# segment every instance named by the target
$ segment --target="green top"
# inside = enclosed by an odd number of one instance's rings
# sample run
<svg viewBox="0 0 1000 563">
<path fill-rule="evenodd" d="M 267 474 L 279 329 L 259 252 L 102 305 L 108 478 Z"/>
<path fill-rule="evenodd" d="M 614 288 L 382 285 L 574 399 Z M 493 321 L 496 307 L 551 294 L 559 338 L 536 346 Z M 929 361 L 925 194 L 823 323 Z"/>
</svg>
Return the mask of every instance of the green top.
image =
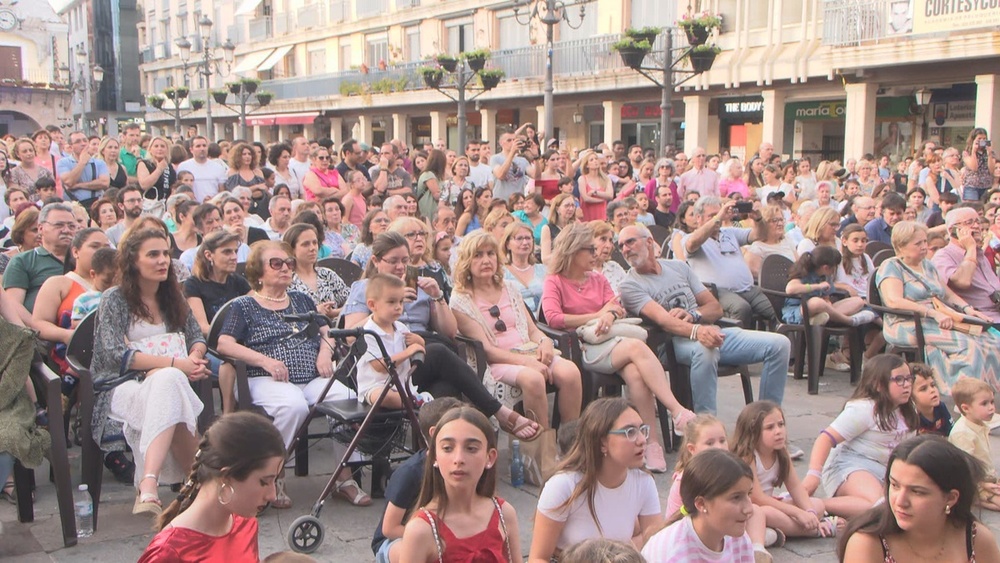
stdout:
<svg viewBox="0 0 1000 563">
<path fill-rule="evenodd" d="M 12 258 L 3 276 L 3 286 L 6 289 L 14 288 L 25 289 L 25 294 L 23 305 L 28 312 L 32 312 L 35 300 L 42 285 L 47 279 L 64 273 L 64 264 L 43 247 L 39 246 L 31 251 L 19 253 Z"/>
<path fill-rule="evenodd" d="M 119 162 L 125 169 L 128 176 L 137 176 L 137 165 L 139 160 L 148 158 L 147 152 L 140 148 L 140 155 L 138 158 L 124 147 L 121 147 L 119 155 Z"/>
</svg>

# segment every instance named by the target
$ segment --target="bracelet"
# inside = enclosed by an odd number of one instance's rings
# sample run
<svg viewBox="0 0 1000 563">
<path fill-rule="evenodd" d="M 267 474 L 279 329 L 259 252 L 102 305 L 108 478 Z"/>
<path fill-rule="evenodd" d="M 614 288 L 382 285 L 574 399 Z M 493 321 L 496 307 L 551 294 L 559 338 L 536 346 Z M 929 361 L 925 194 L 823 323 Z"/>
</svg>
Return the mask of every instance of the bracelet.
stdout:
<svg viewBox="0 0 1000 563">
<path fill-rule="evenodd" d="M 697 339 L 697 335 L 701 325 L 697 324 L 694 324 L 689 338 L 691 340 L 695 340 Z"/>
<path fill-rule="evenodd" d="M 811 476 L 816 477 L 821 479 L 822 478 L 822 474 L 821 470 L 811 469 L 810 468 L 807 472 L 807 476 Z"/>
<path fill-rule="evenodd" d="M 838 445 L 838 441 L 830 432 L 825 429 L 821 431 L 820 430 L 820 434 L 825 434 L 832 442 L 834 446 Z"/>
<path fill-rule="evenodd" d="M 813 514 L 818 516 L 817 512 L 815 509 L 809 508 L 811 509 L 807 509 L 806 512 Z"/>
<path fill-rule="evenodd" d="M 443 292 L 437 297 L 430 297 L 431 300 L 435 302 L 443 302 L 444 300 L 444 294 Z"/>
</svg>

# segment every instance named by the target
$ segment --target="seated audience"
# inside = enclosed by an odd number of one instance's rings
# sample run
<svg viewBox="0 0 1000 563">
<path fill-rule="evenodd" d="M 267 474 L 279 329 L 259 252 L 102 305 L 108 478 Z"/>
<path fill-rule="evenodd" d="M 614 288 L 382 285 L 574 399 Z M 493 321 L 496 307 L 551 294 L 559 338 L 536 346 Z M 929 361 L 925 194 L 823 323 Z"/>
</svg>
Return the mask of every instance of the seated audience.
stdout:
<svg viewBox="0 0 1000 563">
<path fill-rule="evenodd" d="M 359 243 L 355 247 L 350 256 L 350 260 L 360 266 L 363 270 L 366 269 L 372 255 L 372 245 L 376 236 L 385 232 L 390 224 L 390 220 L 384 211 L 377 208 L 369 211 L 362 222 L 361 226 Z"/>
<path fill-rule="evenodd" d="M 931 261 L 943 280 L 947 280 L 948 287 L 959 297 L 994 323 L 1000 323 L 1000 279 L 983 251 L 983 231 L 977 212 L 970 208 L 958 208 L 950 211 L 946 217 L 946 224 L 949 240 L 949 244 L 935 253 Z"/>
<path fill-rule="evenodd" d="M 503 270 L 504 280 L 511 282 L 520 293 L 525 304 L 532 313 L 536 314 L 540 306 L 546 274 L 545 266 L 537 262 L 535 251 L 535 246 L 531 227 L 521 222 L 513 222 L 505 229 L 503 237 L 499 241 L 501 262 L 506 266 Z"/>
<path fill-rule="evenodd" d="M 316 305 L 317 311 L 331 318 L 338 317 L 349 293 L 349 289 L 342 279 L 332 269 L 317 266 L 317 259 L 319 251 L 319 240 L 315 226 L 305 223 L 295 223 L 283 234 L 283 242 L 291 248 L 294 261 L 292 282 L 289 289 L 308 295 Z"/>
</svg>

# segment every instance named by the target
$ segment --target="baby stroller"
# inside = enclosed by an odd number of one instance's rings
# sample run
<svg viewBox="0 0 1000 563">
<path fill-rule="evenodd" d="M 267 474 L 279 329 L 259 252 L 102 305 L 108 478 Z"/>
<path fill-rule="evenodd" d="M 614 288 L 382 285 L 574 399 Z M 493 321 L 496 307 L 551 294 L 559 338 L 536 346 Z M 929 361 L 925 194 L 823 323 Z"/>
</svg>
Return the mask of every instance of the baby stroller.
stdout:
<svg viewBox="0 0 1000 563">
<path fill-rule="evenodd" d="M 340 349 L 345 349 L 334 375 L 327 384 L 317 403 L 310 408 L 309 414 L 299 429 L 289 449 L 290 454 L 296 451 L 299 442 L 309 440 L 308 425 L 314 416 L 326 416 L 331 422 L 330 434 L 338 441 L 347 444 L 347 448 L 309 514 L 301 516 L 293 522 L 287 533 L 287 543 L 292 550 L 301 553 L 312 553 L 322 544 L 325 532 L 319 516 L 326 499 L 335 491 L 337 475 L 342 468 L 357 465 L 349 460 L 356 451 L 371 457 L 373 468 L 373 482 L 379 473 L 387 474 L 390 463 L 406 458 L 392 458 L 393 452 L 399 451 L 411 454 L 424 445 L 409 388 L 401 383 L 395 366 L 377 333 L 359 328 L 350 329 L 330 329 L 329 336 L 337 341 Z M 356 367 L 367 351 L 366 335 L 372 336 L 379 349 L 379 354 L 390 377 L 373 405 L 369 408 L 354 398 L 323 403 L 324 399 L 336 380 L 356 391 Z M 291 322 L 308 322 L 307 331 L 318 331 L 321 325 L 329 326 L 330 322 L 325 316 L 311 313 L 306 315 L 285 316 L 284 320 Z M 404 398 L 404 410 L 386 410 L 379 407 L 392 387 Z M 413 432 L 413 443 L 410 449 L 403 447 L 403 439 L 408 426 Z M 346 345 L 349 338 L 355 338 L 353 345 Z"/>
</svg>

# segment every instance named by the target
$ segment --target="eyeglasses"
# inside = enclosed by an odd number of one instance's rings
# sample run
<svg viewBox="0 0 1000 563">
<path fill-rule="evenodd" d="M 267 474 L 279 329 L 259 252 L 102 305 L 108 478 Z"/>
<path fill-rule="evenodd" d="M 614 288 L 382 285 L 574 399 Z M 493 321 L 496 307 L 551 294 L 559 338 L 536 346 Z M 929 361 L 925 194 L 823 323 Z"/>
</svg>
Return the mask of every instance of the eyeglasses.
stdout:
<svg viewBox="0 0 1000 563">
<path fill-rule="evenodd" d="M 591 254 L 592 255 L 596 255 L 597 251 L 597 247 L 593 245 L 581 248 L 581 250 L 585 251 Z"/>
<path fill-rule="evenodd" d="M 329 161 L 331 157 L 327 156 L 317 156 L 316 159 L 322 161 Z"/>
<path fill-rule="evenodd" d="M 54 222 L 56 223 L 48 222 L 44 223 L 51 226 L 57 230 L 77 230 L 78 226 L 79 226 L 77 222 L 73 221 L 74 222 Z"/>
<path fill-rule="evenodd" d="M 500 317 L 500 310 L 498 305 L 493 305 L 488 311 L 491 316 L 492 317 L 497 319 L 494 328 L 499 332 L 506 332 L 508 327 L 504 321 Z"/>
<path fill-rule="evenodd" d="M 408 257 L 406 258 L 389 260 L 387 259 L 380 261 L 392 267 L 408 264 L 410 261 Z"/>
<path fill-rule="evenodd" d="M 428 235 L 426 231 L 413 231 L 405 234 L 404 235 L 405 238 L 413 240 L 414 239 L 421 238 L 426 239 Z"/>
<path fill-rule="evenodd" d="M 282 266 L 287 266 L 291 269 L 295 269 L 297 262 L 296 258 L 291 258 L 283 259 L 275 257 L 276 258 L 271 258 L 268 262 L 269 267 L 274 270 L 279 271 L 282 269 Z"/>
<path fill-rule="evenodd" d="M 648 439 L 650 434 L 650 425 L 644 424 L 637 427 L 631 426 L 621 429 L 612 430 L 608 432 L 608 434 L 617 435 L 622 435 L 627 439 L 633 442 L 637 441 L 638 435 L 641 434 L 646 439 Z"/>
<path fill-rule="evenodd" d="M 389 224 L 390 220 L 387 218 L 376 218 L 371 221 L 371 223 L 382 224 Z"/>
<path fill-rule="evenodd" d="M 905 376 L 903 375 L 898 375 L 896 376 L 890 377 L 890 381 L 901 387 L 908 385 L 912 385 L 916 378 L 912 375 Z"/>
<path fill-rule="evenodd" d="M 626 247 L 630 247 L 634 244 L 640 240 L 643 240 L 647 237 L 630 237 L 630 238 L 618 241 L 618 248 L 623 251 Z"/>
<path fill-rule="evenodd" d="M 517 243 L 523 243 L 530 242 L 534 239 L 533 238 L 532 236 L 516 236 L 518 237 L 513 237 L 512 240 Z"/>
</svg>

